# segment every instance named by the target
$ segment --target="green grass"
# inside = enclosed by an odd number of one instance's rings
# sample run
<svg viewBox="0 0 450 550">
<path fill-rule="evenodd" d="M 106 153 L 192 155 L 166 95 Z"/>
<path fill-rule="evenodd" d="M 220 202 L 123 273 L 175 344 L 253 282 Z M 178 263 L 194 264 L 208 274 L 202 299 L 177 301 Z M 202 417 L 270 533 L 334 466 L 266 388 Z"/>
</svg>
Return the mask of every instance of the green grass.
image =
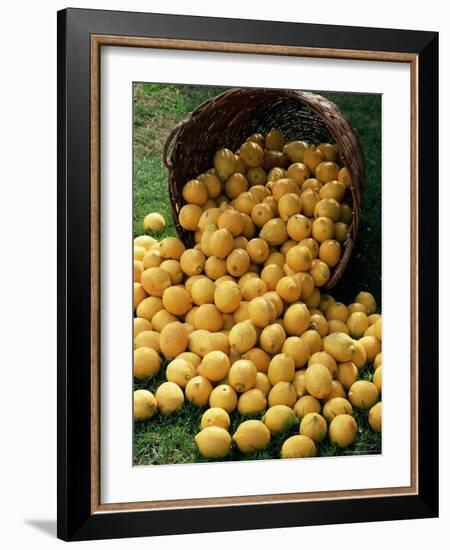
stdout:
<svg viewBox="0 0 450 550">
<path fill-rule="evenodd" d="M 225 88 L 190 86 L 162 85 L 142 83 L 134 86 L 134 158 L 133 175 L 134 195 L 133 228 L 135 236 L 143 233 L 143 220 L 149 212 L 160 212 L 164 217 L 167 224 L 165 231 L 161 234 L 155 235 L 148 231 L 147 234 L 158 237 L 176 234 L 171 212 L 167 187 L 167 172 L 162 160 L 163 148 L 167 136 L 175 125 L 185 118 L 187 114 L 204 101 L 224 90 Z"/>
<path fill-rule="evenodd" d="M 162 236 L 176 235 L 171 215 L 167 189 L 167 173 L 162 161 L 162 150 L 166 137 L 175 124 L 184 119 L 188 113 L 201 103 L 221 92 L 224 88 L 204 86 L 164 85 L 143 83 L 134 86 L 134 207 L 133 218 L 135 235 L 143 234 L 142 223 L 146 214 L 153 211 L 160 212 L 165 218 L 167 226 Z M 365 162 L 366 178 L 363 195 L 359 238 L 345 273 L 337 287 L 330 292 L 337 299 L 349 304 L 359 290 L 370 290 L 381 306 L 381 95 L 319 92 L 334 101 L 349 118 L 359 136 Z M 149 421 L 136 423 L 134 433 L 134 465 L 188 463 L 205 461 L 198 453 L 193 437 L 199 430 L 201 416 L 204 410 L 186 403 L 179 415 L 165 417 L 158 415 Z M 366 412 L 354 410 L 359 429 L 357 437 L 352 446 L 343 451 L 327 440 L 318 445 L 318 456 L 375 454 L 381 452 L 381 436 L 373 432 L 368 425 Z M 253 455 L 243 455 L 235 447 L 228 460 L 270 459 L 278 457 L 282 443 L 288 437 L 298 432 L 298 427 L 293 427 L 290 432 L 273 438 L 268 448 Z M 148 382 L 134 384 L 136 389 L 141 387 L 156 391 L 157 386 L 165 379 L 165 366 L 156 378 Z M 231 434 L 243 418 L 237 413 L 232 414 Z M 360 372 L 360 378 L 370 379 L 372 369 L 368 366 Z"/>
</svg>

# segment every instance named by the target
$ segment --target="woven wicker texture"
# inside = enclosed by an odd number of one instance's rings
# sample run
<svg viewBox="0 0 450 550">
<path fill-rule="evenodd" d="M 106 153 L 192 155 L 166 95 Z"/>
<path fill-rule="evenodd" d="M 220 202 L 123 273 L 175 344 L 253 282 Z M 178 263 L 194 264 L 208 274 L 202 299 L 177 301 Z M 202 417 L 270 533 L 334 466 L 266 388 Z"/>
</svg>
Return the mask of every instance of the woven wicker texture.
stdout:
<svg viewBox="0 0 450 550">
<path fill-rule="evenodd" d="M 358 139 L 348 119 L 335 104 L 322 96 L 308 92 L 289 90 L 235 88 L 226 91 L 203 103 L 188 115 L 187 119 L 175 126 L 167 138 L 164 148 L 163 159 L 169 173 L 168 182 L 172 212 L 177 231 L 186 245 L 193 246 L 194 242 L 193 234 L 184 230 L 178 223 L 178 214 L 185 201 L 182 196 L 182 187 L 189 180 L 211 168 L 214 154 L 221 147 L 237 150 L 248 136 L 256 132 L 265 134 L 272 128 L 278 128 L 288 140 L 304 140 L 315 143 L 332 142 L 338 145 L 341 163 L 348 167 L 353 183 L 351 193 L 353 216 L 347 240 L 343 244 L 343 253 L 325 289 L 332 288 L 342 276 L 351 254 L 357 236 L 361 203 L 361 193 L 364 174 L 364 163 Z"/>
</svg>

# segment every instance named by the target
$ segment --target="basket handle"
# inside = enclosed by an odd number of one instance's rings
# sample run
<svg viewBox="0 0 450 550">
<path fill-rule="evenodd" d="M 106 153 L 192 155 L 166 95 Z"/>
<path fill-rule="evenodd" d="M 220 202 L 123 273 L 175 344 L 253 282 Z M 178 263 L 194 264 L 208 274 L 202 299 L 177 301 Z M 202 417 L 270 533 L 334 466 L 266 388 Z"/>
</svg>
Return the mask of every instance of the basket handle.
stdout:
<svg viewBox="0 0 450 550">
<path fill-rule="evenodd" d="M 176 125 L 171 131 L 167 137 L 163 147 L 163 162 L 168 170 L 172 170 L 173 165 L 168 155 L 169 150 L 175 137 L 179 130 L 185 123 L 184 119 Z"/>
</svg>

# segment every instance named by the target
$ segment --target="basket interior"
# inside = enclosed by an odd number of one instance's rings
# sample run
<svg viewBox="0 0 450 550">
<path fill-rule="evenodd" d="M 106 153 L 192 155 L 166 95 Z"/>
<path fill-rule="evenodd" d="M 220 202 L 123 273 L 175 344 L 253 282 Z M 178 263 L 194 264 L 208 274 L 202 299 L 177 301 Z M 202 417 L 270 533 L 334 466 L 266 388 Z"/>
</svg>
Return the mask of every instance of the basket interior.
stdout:
<svg viewBox="0 0 450 550">
<path fill-rule="evenodd" d="M 330 140 L 330 134 L 321 119 L 304 104 L 294 98 L 275 96 L 260 100 L 255 96 L 254 101 L 246 101 L 244 105 L 239 102 L 227 102 L 225 110 L 222 103 L 215 105 L 213 101 L 208 107 L 208 113 L 201 109 L 194 113 L 191 123 L 182 128 L 172 151 L 172 159 L 176 180 L 184 182 L 211 168 L 214 154 L 219 148 L 226 147 L 234 151 L 242 144 L 249 135 L 258 132 L 266 134 L 271 128 L 276 128 L 283 133 L 287 141 L 304 139 L 310 142 L 318 143 Z"/>
</svg>

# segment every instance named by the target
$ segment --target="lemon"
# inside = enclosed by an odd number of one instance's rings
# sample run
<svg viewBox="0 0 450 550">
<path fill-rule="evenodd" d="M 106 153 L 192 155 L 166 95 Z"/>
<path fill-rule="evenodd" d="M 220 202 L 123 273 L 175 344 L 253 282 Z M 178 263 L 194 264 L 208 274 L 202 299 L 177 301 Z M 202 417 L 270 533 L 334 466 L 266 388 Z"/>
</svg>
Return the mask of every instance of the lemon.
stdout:
<svg viewBox="0 0 450 550">
<path fill-rule="evenodd" d="M 329 334 L 336 333 L 341 333 L 349 335 L 350 332 L 346 324 L 339 320 L 333 319 L 328 321 L 328 332 Z"/>
<path fill-rule="evenodd" d="M 354 340 L 355 349 L 352 355 L 352 361 L 358 369 L 360 369 L 366 364 L 367 360 L 367 355 L 366 351 L 364 347 L 360 342 L 359 340 Z"/>
<path fill-rule="evenodd" d="M 297 425 L 297 419 L 293 409 L 283 404 L 279 404 L 270 407 L 266 412 L 262 420 L 272 434 L 281 433 L 291 430 L 293 426 Z"/>
<path fill-rule="evenodd" d="M 184 251 L 180 258 L 180 266 L 183 272 L 188 276 L 193 276 L 202 273 L 204 269 L 206 258 L 202 251 L 194 248 Z"/>
<path fill-rule="evenodd" d="M 281 381 L 292 382 L 295 374 L 295 364 L 293 359 L 287 353 L 281 353 L 274 356 L 270 362 L 267 374 L 271 384 L 274 385 Z"/>
<path fill-rule="evenodd" d="M 162 258 L 167 259 L 174 259 L 179 261 L 182 255 L 186 248 L 182 241 L 175 237 L 167 237 L 160 241 L 159 246 L 159 251 Z"/>
<path fill-rule="evenodd" d="M 349 313 L 347 307 L 343 303 L 339 302 L 335 302 L 330 305 L 327 309 L 325 313 L 327 320 L 338 320 L 344 323 L 346 323 L 349 317 Z"/>
<path fill-rule="evenodd" d="M 278 203 L 278 209 L 280 217 L 286 222 L 288 221 L 290 217 L 301 212 L 302 206 L 302 202 L 299 196 L 295 193 L 285 193 L 280 199 Z"/>
<path fill-rule="evenodd" d="M 188 203 L 197 205 L 202 206 L 207 202 L 208 198 L 208 191 L 204 183 L 201 181 L 195 179 L 189 181 L 184 185 L 182 189 L 182 193 L 184 200 Z"/>
<path fill-rule="evenodd" d="M 382 366 L 378 366 L 380 367 L 376 369 L 372 380 L 377 389 L 380 394 L 382 390 Z"/>
<path fill-rule="evenodd" d="M 243 354 L 242 359 L 250 360 L 256 365 L 257 371 L 263 373 L 267 373 L 270 362 L 270 357 L 268 353 L 261 349 L 256 347 L 249 350 Z"/>
<path fill-rule="evenodd" d="M 189 336 L 186 326 L 177 321 L 175 322 L 169 323 L 161 330 L 159 343 L 161 351 L 168 359 L 172 359 L 176 357 L 187 349 Z"/>
<path fill-rule="evenodd" d="M 339 173 L 340 169 L 339 165 L 334 162 L 330 161 L 323 161 L 316 167 L 315 172 L 315 176 L 317 180 L 324 184 L 333 180 L 337 180 Z"/>
<path fill-rule="evenodd" d="M 255 385 L 257 372 L 256 366 L 249 360 L 242 359 L 235 362 L 231 367 L 229 373 L 229 377 L 230 385 L 239 393 L 243 393 L 249 390 Z"/>
<path fill-rule="evenodd" d="M 313 354 L 309 357 L 308 361 L 308 365 L 315 363 L 319 363 L 327 367 L 333 379 L 337 373 L 337 366 L 336 362 L 332 356 L 328 353 L 324 351 L 320 351 Z"/>
<path fill-rule="evenodd" d="M 217 307 L 213 304 L 203 304 L 196 309 L 193 320 L 194 326 L 197 330 L 206 330 L 214 332 L 222 330 L 223 324 L 223 317 L 221 313 Z"/>
<path fill-rule="evenodd" d="M 272 387 L 269 393 L 268 398 L 269 407 L 270 406 L 281 404 L 291 407 L 295 404 L 297 397 L 297 393 L 295 387 L 291 383 L 284 381 L 280 381 Z"/>
<path fill-rule="evenodd" d="M 378 432 L 382 432 L 382 402 L 380 401 L 373 406 L 369 411 L 368 420 L 369 424 L 373 431 Z"/>
<path fill-rule="evenodd" d="M 275 214 L 276 214 L 270 206 L 270 205 L 265 202 L 254 205 L 253 209 L 252 207 L 251 216 L 252 220 L 257 227 L 263 227 L 269 220 L 273 219 Z"/>
<path fill-rule="evenodd" d="M 247 141 L 243 144 L 242 144 L 239 150 L 239 155 L 240 157 L 248 167 L 255 168 L 259 167 L 262 165 L 264 158 L 264 151 L 260 144 L 253 141 Z"/>
<path fill-rule="evenodd" d="M 335 267 L 338 263 L 341 257 L 342 248 L 339 242 L 333 239 L 327 239 L 320 244 L 319 253 L 319 259 L 326 263 L 330 267 Z"/>
<path fill-rule="evenodd" d="M 230 451 L 232 442 L 230 434 L 224 428 L 216 426 L 208 426 L 200 431 L 195 437 L 196 444 L 201 455 L 206 458 L 222 458 L 228 455 Z"/>
<path fill-rule="evenodd" d="M 249 255 L 246 250 L 240 249 L 242 248 L 237 248 L 230 252 L 226 260 L 226 264 L 227 270 L 230 275 L 234 277 L 239 277 L 247 273 L 250 265 L 250 259 Z"/>
<path fill-rule="evenodd" d="M 274 246 L 280 245 L 287 240 L 288 236 L 286 222 L 279 218 L 273 218 L 266 222 L 262 228 L 260 232 L 260 238 L 264 239 L 269 245 Z"/>
<path fill-rule="evenodd" d="M 374 297 L 371 293 L 362 291 L 356 295 L 354 302 L 363 304 L 366 308 L 368 316 L 376 312 L 376 302 Z"/>
<path fill-rule="evenodd" d="M 327 401 L 324 406 L 322 413 L 326 420 L 330 423 L 337 415 L 343 414 L 352 415 L 353 410 L 352 406 L 348 400 L 344 398 L 340 397 L 336 397 Z"/>
<path fill-rule="evenodd" d="M 145 380 L 154 377 L 159 372 L 161 364 L 161 360 L 157 352 L 153 349 L 146 347 L 141 347 L 134 350 L 134 360 L 133 364 L 134 372 L 134 377 L 140 380 Z"/>
<path fill-rule="evenodd" d="M 232 251 L 234 246 L 234 242 L 232 234 L 226 229 L 216 229 L 210 236 L 208 243 L 209 250 L 211 255 L 216 257 L 220 259 L 224 259 Z"/>
<path fill-rule="evenodd" d="M 255 186 L 264 185 L 266 182 L 266 173 L 264 169 L 260 166 L 252 168 L 248 170 L 246 175 L 249 182 L 251 186 Z"/>
<path fill-rule="evenodd" d="M 201 328 L 200 330 L 195 330 L 189 333 L 188 340 L 188 348 L 189 352 L 194 353 L 202 358 L 209 352 L 209 338 L 210 332 Z"/>
<path fill-rule="evenodd" d="M 321 313 L 315 313 L 310 315 L 310 328 L 316 331 L 322 338 L 328 334 L 328 322 L 325 318 Z"/>
<path fill-rule="evenodd" d="M 225 185 L 225 192 L 228 198 L 232 199 L 236 199 L 243 193 L 247 191 L 248 187 L 248 181 L 246 177 L 241 173 L 235 172 L 226 180 Z"/>
<path fill-rule="evenodd" d="M 177 356 L 177 359 L 183 359 L 190 363 L 196 368 L 200 365 L 201 361 L 201 358 L 196 354 L 192 352 L 188 351 L 184 352 L 183 352 Z"/>
<path fill-rule="evenodd" d="M 319 195 L 320 199 L 328 198 L 332 198 L 340 203 L 344 198 L 346 188 L 344 184 L 336 180 L 333 180 L 326 183 L 321 187 L 319 191 Z M 350 223 L 352 219 L 352 210 L 350 206 L 346 204 L 341 204 L 340 207 L 341 211 L 340 220 Z"/>
<path fill-rule="evenodd" d="M 311 236 L 312 228 L 311 221 L 305 215 L 301 214 L 297 214 L 289 218 L 286 229 L 289 237 L 294 240 L 298 242 L 302 241 L 302 240 Z"/>
<path fill-rule="evenodd" d="M 146 292 L 151 296 L 161 297 L 166 289 L 170 287 L 172 283 L 170 277 L 167 272 L 159 267 L 152 267 L 142 272 L 140 279 L 140 281 Z"/>
<path fill-rule="evenodd" d="M 370 409 L 376 402 L 378 400 L 379 394 L 378 390 L 374 383 L 364 380 L 357 380 L 350 388 L 348 394 L 348 398 L 352 405 L 357 408 L 362 409 Z"/>
<path fill-rule="evenodd" d="M 283 148 L 283 152 L 288 156 L 289 160 L 293 163 L 302 162 L 303 160 L 304 153 L 308 146 L 305 141 L 292 141 L 285 144 Z"/>
<path fill-rule="evenodd" d="M 240 213 L 236 210 L 232 209 L 228 209 L 221 213 L 217 220 L 217 224 L 218 228 L 223 229 L 227 229 L 231 234 L 234 237 L 241 235 L 244 229 L 244 220 Z"/>
<path fill-rule="evenodd" d="M 320 216 L 315 219 L 312 224 L 311 230 L 312 236 L 319 244 L 327 240 L 333 239 L 335 234 L 335 229 L 333 221 L 328 217 L 324 216 Z"/>
<path fill-rule="evenodd" d="M 189 231 L 196 231 L 198 227 L 200 219 L 203 213 L 203 208 L 196 204 L 185 204 L 180 210 L 178 218 L 180 225 L 185 229 Z"/>
<path fill-rule="evenodd" d="M 205 186 L 207 190 L 209 198 L 213 199 L 217 198 L 220 194 L 222 189 L 222 185 L 219 179 L 213 174 L 209 173 L 198 175 L 197 180 L 201 181 Z"/>
<path fill-rule="evenodd" d="M 325 403 L 332 399 L 336 397 L 343 397 L 345 398 L 347 394 L 344 388 L 341 383 L 337 380 L 333 380 L 332 383 L 332 388 L 331 392 L 328 397 L 324 400 L 326 402 Z"/>
<path fill-rule="evenodd" d="M 180 285 L 184 278 L 184 274 L 181 269 L 180 263 L 177 260 L 169 259 L 163 261 L 160 265 L 161 269 L 162 269 L 168 273 L 171 280 L 172 285 Z"/>
<path fill-rule="evenodd" d="M 146 330 L 139 333 L 134 339 L 134 348 L 145 347 L 151 348 L 155 350 L 159 355 L 160 351 L 159 341 L 160 335 L 156 331 L 150 330 Z"/>
<path fill-rule="evenodd" d="M 139 317 L 137 317 L 133 319 L 133 336 L 135 337 L 139 334 L 144 331 L 152 330 L 152 326 L 151 324 L 147 319 Z"/>
<path fill-rule="evenodd" d="M 330 440 L 341 448 L 346 448 L 352 444 L 356 437 L 357 433 L 357 424 L 354 418 L 347 414 L 340 414 L 331 421 L 329 428 L 329 434 Z"/>
<path fill-rule="evenodd" d="M 193 302 L 197 305 L 210 304 L 214 302 L 214 297 L 216 286 L 214 282 L 210 279 L 206 277 L 201 277 L 193 282 L 191 289 L 191 297 Z"/>
<path fill-rule="evenodd" d="M 159 250 L 155 249 L 149 249 L 151 250 L 147 250 L 142 261 L 143 262 L 143 266 L 145 270 L 150 268 L 153 267 L 160 267 L 161 263 L 162 263 L 163 259 Z"/>
<path fill-rule="evenodd" d="M 312 173 L 315 173 L 316 168 L 320 163 L 324 161 L 324 156 L 320 150 L 313 146 L 305 150 L 303 160 L 304 163 Z"/>
<path fill-rule="evenodd" d="M 210 393 L 209 398 L 209 404 L 211 408 L 219 407 L 223 409 L 229 413 L 233 412 L 237 408 L 238 398 L 236 392 L 230 385 L 226 384 L 220 384 L 213 389 Z"/>
<path fill-rule="evenodd" d="M 158 213 L 150 213 L 144 218 L 143 227 L 145 231 L 152 231 L 157 233 L 162 232 L 165 228 L 166 224 L 164 219 L 162 215 Z"/>
<path fill-rule="evenodd" d="M 367 361 L 371 363 L 375 360 L 375 358 L 381 351 L 381 343 L 379 339 L 374 336 L 364 336 L 358 341 L 364 348 L 367 357 Z"/>
<path fill-rule="evenodd" d="M 240 424 L 233 436 L 233 440 L 241 452 L 245 454 L 252 453 L 265 449 L 270 444 L 270 432 L 263 422 L 258 420 L 247 420 Z"/>
<path fill-rule="evenodd" d="M 324 399 L 331 393 L 332 385 L 332 377 L 327 367 L 319 363 L 313 363 L 307 367 L 305 374 L 305 385 L 309 394 L 318 399 Z"/>
<path fill-rule="evenodd" d="M 321 404 L 319 400 L 310 395 L 305 395 L 297 400 L 295 404 L 293 409 L 296 416 L 301 419 L 309 413 L 315 412 L 320 413 L 321 409 Z"/>
<path fill-rule="evenodd" d="M 296 369 L 302 368 L 307 362 L 310 356 L 309 348 L 306 342 L 297 336 L 289 336 L 285 341 L 282 348 L 282 352 L 289 355 L 293 359 Z"/>
<path fill-rule="evenodd" d="M 266 409 L 267 402 L 264 393 L 259 389 L 253 388 L 241 394 L 239 398 L 237 407 L 238 411 L 241 415 L 245 415 L 254 414 L 262 412 Z"/>
<path fill-rule="evenodd" d="M 272 387 L 266 374 L 258 371 L 254 388 L 257 389 L 261 390 L 261 391 L 266 397 L 268 395 Z"/>
<path fill-rule="evenodd" d="M 249 241 L 246 247 L 247 252 L 250 258 L 253 263 L 260 264 L 264 263 L 269 256 L 270 250 L 267 242 L 262 239 L 258 238 L 254 238 Z"/>
<path fill-rule="evenodd" d="M 366 307 L 362 304 L 361 303 L 353 302 L 347 306 L 347 309 L 350 315 L 355 312 L 361 312 L 367 315 L 367 311 Z M 370 319 L 369 322 L 370 324 Z"/>
<path fill-rule="evenodd" d="M 137 307 L 136 312 L 137 317 L 140 317 L 146 319 L 151 322 L 155 314 L 165 308 L 160 297 L 150 296 L 142 300 Z"/>
<path fill-rule="evenodd" d="M 323 346 L 324 350 L 328 353 L 337 361 L 342 362 L 351 361 L 353 353 L 355 349 L 354 343 L 351 337 L 345 334 L 341 333 L 333 333 L 326 336 L 323 340 Z"/>
<path fill-rule="evenodd" d="M 285 276 L 280 279 L 277 284 L 275 289 L 277 293 L 282 299 L 286 303 L 292 303 L 298 301 L 300 297 L 301 293 L 301 286 L 299 282 L 295 277 L 291 276 Z"/>
<path fill-rule="evenodd" d="M 141 283 L 137 282 L 133 282 L 133 306 L 135 310 L 139 305 L 147 296 L 147 295 Z"/>
<path fill-rule="evenodd" d="M 203 375 L 211 381 L 213 382 L 217 382 L 221 380 L 227 376 L 230 368 L 230 361 L 228 356 L 224 352 L 220 351 L 211 351 L 204 356 L 201 365 L 202 365 Z"/>
<path fill-rule="evenodd" d="M 186 360 L 177 358 L 173 360 L 167 365 L 166 372 L 166 377 L 168 381 L 175 383 L 182 388 L 185 388 L 187 383 L 196 376 L 196 370 L 194 366 Z"/>
<path fill-rule="evenodd" d="M 273 128 L 265 135 L 265 149 L 271 150 L 282 151 L 285 144 L 285 139 L 283 135 L 279 130 Z"/>
<path fill-rule="evenodd" d="M 147 235 L 140 235 L 135 238 L 133 242 L 135 246 L 141 246 L 148 250 L 156 243 L 157 243 L 156 239 Z"/>
<path fill-rule="evenodd" d="M 362 337 L 369 326 L 369 321 L 366 314 L 362 312 L 354 312 L 348 317 L 347 321 L 347 325 L 349 329 L 350 336 L 358 339 Z"/>
<path fill-rule="evenodd" d="M 357 379 L 358 377 L 358 370 L 356 366 L 353 362 L 344 362 L 338 364 L 336 379 L 341 383 L 344 388 L 348 390 Z"/>
<path fill-rule="evenodd" d="M 382 354 L 381 352 L 377 354 L 374 360 L 374 361 L 373 365 L 375 370 L 379 368 L 382 364 Z"/>
<path fill-rule="evenodd" d="M 294 386 L 298 399 L 306 394 L 305 377 L 305 369 L 301 369 L 301 370 L 296 371 L 292 384 Z"/>
<path fill-rule="evenodd" d="M 163 293 L 163 297 L 162 298 L 165 309 L 171 313 L 178 316 L 182 316 L 186 314 L 192 307 L 192 301 L 190 296 L 187 291 L 183 288 L 178 286 L 168 287 Z"/>
<path fill-rule="evenodd" d="M 156 414 L 157 410 L 157 404 L 156 400 L 154 396 L 149 390 L 140 389 L 133 392 L 133 406 L 134 420 L 144 420 L 148 419 L 152 417 Z"/>
<path fill-rule="evenodd" d="M 284 326 L 287 333 L 294 336 L 300 336 L 308 329 L 310 322 L 310 314 L 308 309 L 306 305 L 301 303 L 297 303 L 289 306 L 286 311 L 283 318 L 284 322 Z"/>
<path fill-rule="evenodd" d="M 242 321 L 244 322 L 237 323 L 231 330 L 229 334 L 229 340 L 231 348 L 238 352 L 243 353 L 248 351 L 255 346 L 257 339 L 257 333 L 253 325 L 250 321 Z"/>
<path fill-rule="evenodd" d="M 164 415 L 168 415 L 176 413 L 182 408 L 184 401 L 184 396 L 183 392 L 178 385 L 172 382 L 165 382 L 158 387 L 155 396 L 159 411 Z"/>
<path fill-rule="evenodd" d="M 185 390 L 186 399 L 191 402 L 195 405 L 199 407 L 203 407 L 207 405 L 213 388 L 210 381 L 206 377 L 198 375 L 188 381 Z"/>
<path fill-rule="evenodd" d="M 276 317 L 276 313 L 275 308 L 272 302 L 268 300 L 261 296 L 259 296 L 252 299 L 249 304 L 248 309 L 249 317 L 255 327 L 263 328 L 267 326 L 274 321 Z"/>
<path fill-rule="evenodd" d="M 302 203 L 302 214 L 310 218 L 314 216 L 315 209 L 320 199 L 319 195 L 317 191 L 311 188 L 308 188 L 301 192 L 300 198 Z"/>
<path fill-rule="evenodd" d="M 350 173 L 347 167 L 344 167 L 340 169 L 338 176 L 338 181 L 343 182 L 347 189 L 352 187 L 352 182 Z"/>
<path fill-rule="evenodd" d="M 303 341 L 307 344 L 310 350 L 310 353 L 314 354 L 315 353 L 321 351 L 323 347 L 323 343 L 322 339 L 316 330 L 311 329 L 306 331 L 300 336 Z"/>
<path fill-rule="evenodd" d="M 201 419 L 201 428 L 203 429 L 212 426 L 216 426 L 228 430 L 230 425 L 230 418 L 228 414 L 223 408 L 214 407 L 205 411 Z"/>
<path fill-rule="evenodd" d="M 302 458 L 313 457 L 317 455 L 317 450 L 314 441 L 308 437 L 304 435 L 294 435 L 287 439 L 283 444 L 281 450 L 281 458 L 287 459 L 294 458 Z"/>
<path fill-rule="evenodd" d="M 317 443 L 323 440 L 327 434 L 328 427 L 325 418 L 316 412 L 312 412 L 303 417 L 300 424 L 300 434 L 307 436 Z"/>
<path fill-rule="evenodd" d="M 236 165 L 236 161 L 235 156 L 229 149 L 224 148 L 216 151 L 213 161 L 214 167 L 217 174 L 221 181 L 224 181 L 235 172 Z"/>
</svg>

